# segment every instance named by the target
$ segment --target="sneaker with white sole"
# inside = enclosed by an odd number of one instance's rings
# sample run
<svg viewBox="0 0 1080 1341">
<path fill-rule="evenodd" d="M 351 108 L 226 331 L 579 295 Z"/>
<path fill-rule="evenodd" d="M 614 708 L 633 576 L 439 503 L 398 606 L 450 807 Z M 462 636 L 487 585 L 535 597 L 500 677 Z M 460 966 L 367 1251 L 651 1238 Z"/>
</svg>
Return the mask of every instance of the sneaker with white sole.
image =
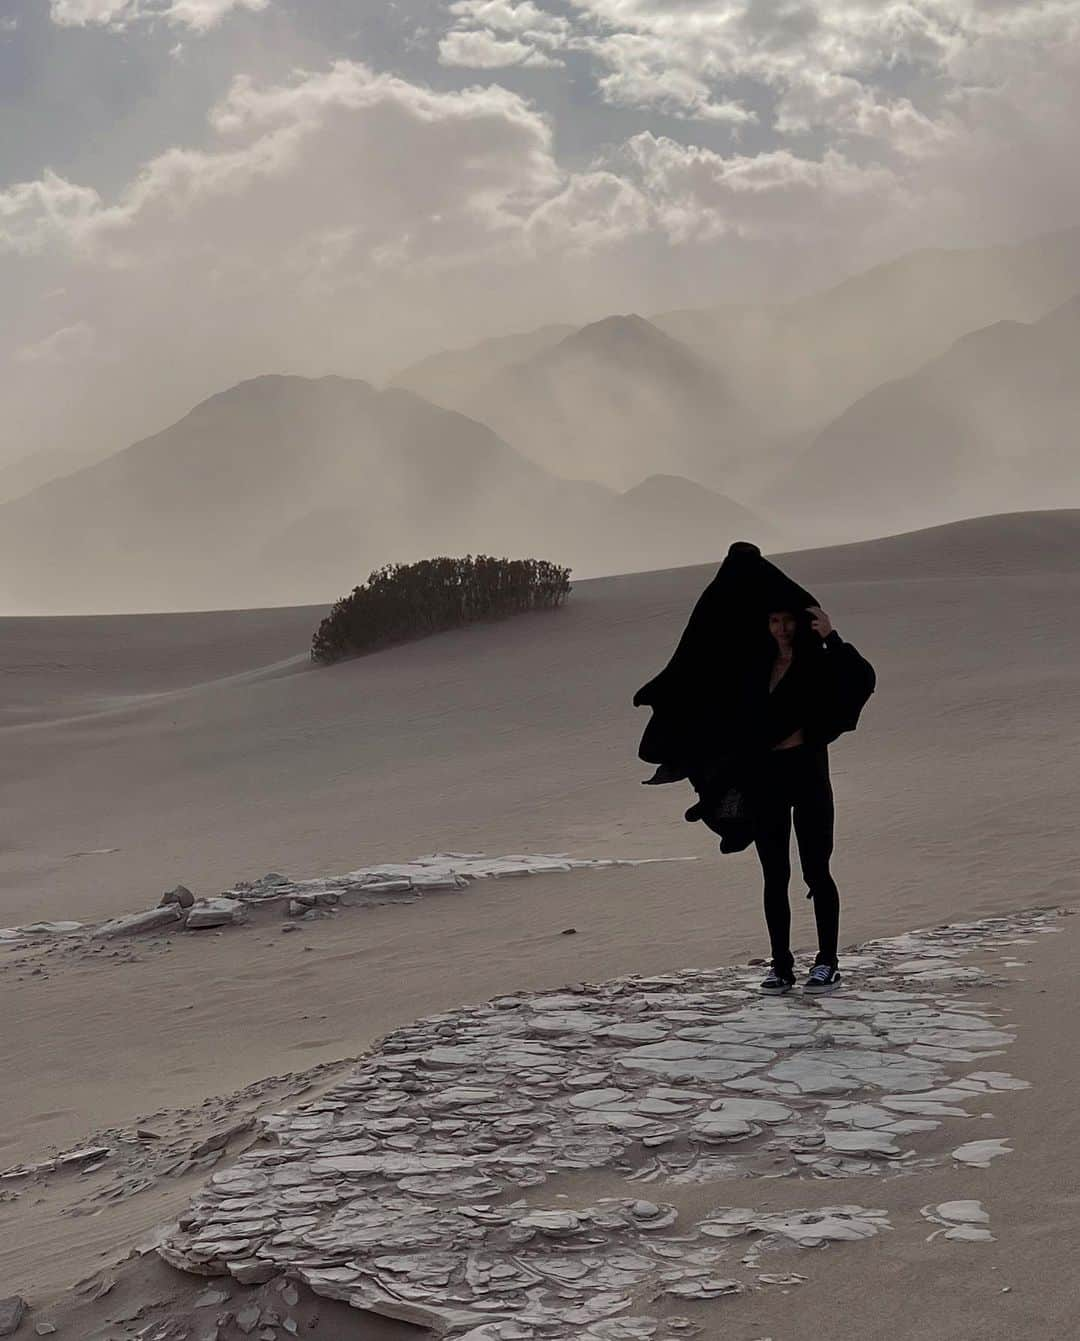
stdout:
<svg viewBox="0 0 1080 1341">
<path fill-rule="evenodd" d="M 804 984 L 803 989 L 805 993 L 822 993 L 830 991 L 840 985 L 841 977 L 838 967 L 830 964 L 818 963 L 812 968 Z"/>
<path fill-rule="evenodd" d="M 775 969 L 771 969 L 766 977 L 760 984 L 760 989 L 763 993 L 773 995 L 780 995 L 791 991 L 795 985 L 794 977 L 778 973 Z"/>
</svg>

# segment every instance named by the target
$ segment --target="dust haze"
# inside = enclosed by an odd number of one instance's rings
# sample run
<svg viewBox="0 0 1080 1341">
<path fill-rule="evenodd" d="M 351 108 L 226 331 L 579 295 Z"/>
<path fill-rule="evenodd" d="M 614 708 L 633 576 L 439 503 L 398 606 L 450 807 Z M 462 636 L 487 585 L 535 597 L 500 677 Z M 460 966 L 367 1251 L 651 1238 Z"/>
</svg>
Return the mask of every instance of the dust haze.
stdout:
<svg viewBox="0 0 1080 1341">
<path fill-rule="evenodd" d="M 1074 171 L 1079 5 L 966 5 L 947 22 L 930 0 L 908 0 L 891 16 L 831 2 L 792 7 L 601 0 L 359 8 L 348 30 L 328 5 L 54 3 L 19 7 L 0 35 L 0 68 L 36 57 L 71 79 L 24 93 L 27 130 L 0 183 L 0 380 L 7 412 L 0 452 L 0 610 L 26 613 L 197 608 L 333 600 L 379 565 L 442 551 L 522 550 L 571 564 L 580 577 L 715 560 L 740 535 L 774 548 L 866 538 L 984 513 L 1075 504 L 1076 328 L 1066 305 L 1080 290 L 1080 191 Z M 48 90 L 90 109 L 80 137 L 48 121 Z M 157 90 L 140 96 L 138 125 L 122 111 L 140 76 Z M 114 79 L 118 111 L 94 100 Z"/>
</svg>

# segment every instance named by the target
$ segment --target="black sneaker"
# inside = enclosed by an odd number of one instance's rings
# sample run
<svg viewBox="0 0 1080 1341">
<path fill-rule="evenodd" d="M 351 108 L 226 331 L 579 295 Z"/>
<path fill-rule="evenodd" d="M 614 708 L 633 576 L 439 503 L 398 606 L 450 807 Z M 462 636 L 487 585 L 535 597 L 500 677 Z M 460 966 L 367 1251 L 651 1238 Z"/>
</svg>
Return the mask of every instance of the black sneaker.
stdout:
<svg viewBox="0 0 1080 1341">
<path fill-rule="evenodd" d="M 812 968 L 803 986 L 803 991 L 807 993 L 823 993 L 828 992 L 840 985 L 841 977 L 838 967 L 828 964 L 818 963 Z"/>
<path fill-rule="evenodd" d="M 794 977 L 778 973 L 775 969 L 771 969 L 766 977 L 760 984 L 760 989 L 764 994 L 779 995 L 789 992 L 794 988 L 795 982 Z"/>
</svg>

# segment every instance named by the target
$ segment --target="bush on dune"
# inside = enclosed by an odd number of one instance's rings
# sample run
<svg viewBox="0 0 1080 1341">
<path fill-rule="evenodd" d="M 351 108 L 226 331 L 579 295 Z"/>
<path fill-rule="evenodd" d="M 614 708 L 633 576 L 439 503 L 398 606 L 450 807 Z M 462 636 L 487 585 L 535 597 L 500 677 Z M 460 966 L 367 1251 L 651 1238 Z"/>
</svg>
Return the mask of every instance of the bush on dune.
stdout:
<svg viewBox="0 0 1080 1341">
<path fill-rule="evenodd" d="M 480 620 L 501 619 L 524 611 L 557 607 L 570 592 L 570 570 L 542 560 L 497 558 L 481 555 L 459 558 L 441 557 L 410 564 L 390 564 L 371 573 L 366 583 L 335 603 L 313 637 L 311 656 L 316 663 L 325 664 Z"/>
</svg>

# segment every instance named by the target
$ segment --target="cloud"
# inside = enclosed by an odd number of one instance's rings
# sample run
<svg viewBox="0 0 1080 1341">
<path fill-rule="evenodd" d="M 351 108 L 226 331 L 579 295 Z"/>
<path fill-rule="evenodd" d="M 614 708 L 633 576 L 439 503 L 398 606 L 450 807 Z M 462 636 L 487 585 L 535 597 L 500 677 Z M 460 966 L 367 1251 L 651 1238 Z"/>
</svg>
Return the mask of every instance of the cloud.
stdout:
<svg viewBox="0 0 1080 1341">
<path fill-rule="evenodd" d="M 210 150 L 171 148 L 148 162 L 112 205 L 52 173 L 0 195 L 0 220 L 11 220 L 0 239 L 27 249 L 62 241 L 74 255 L 127 268 L 216 253 L 218 257 L 293 254 L 299 241 L 329 232 L 364 239 L 349 263 L 362 270 L 369 248 L 411 240 L 402 253 L 413 265 L 435 256 L 485 250 L 495 237 L 520 232 L 522 212 L 561 183 L 562 176 L 552 158 L 549 126 L 540 114 L 499 85 L 440 94 L 352 61 L 338 61 L 323 73 L 300 72 L 288 83 L 264 86 L 242 75 L 208 117 L 218 141 Z"/>
<path fill-rule="evenodd" d="M 50 14 L 54 24 L 71 27 L 95 25 L 114 28 L 123 28 L 141 19 L 164 17 L 168 22 L 202 32 L 215 27 L 233 10 L 261 11 L 268 7 L 269 0 L 50 0 Z"/>
<path fill-rule="evenodd" d="M 365 373 L 404 361 L 423 342 L 479 321 L 484 330 L 500 301 L 531 310 L 536 292 L 531 279 L 486 304 L 468 296 L 502 268 L 529 267 L 538 250 L 528 222 L 541 205 L 562 193 L 570 177 L 554 160 L 550 122 L 534 106 L 498 85 L 440 93 L 349 60 L 270 84 L 239 76 L 209 115 L 209 142 L 204 148 L 172 147 L 146 161 L 123 189 L 109 197 L 47 169 L 39 178 L 0 189 L 0 299 L 0 386 L 26 432 L 22 450 L 89 433 L 95 423 L 125 437 L 159 426 L 161 416 L 239 378 L 270 370 Z M 93 323 L 101 356 L 124 368 L 107 379 L 70 357 L 64 395 L 57 399 L 46 355 L 79 347 L 56 332 L 82 321 Z M 42 296 L 62 288 L 45 317 Z"/>
<path fill-rule="evenodd" d="M 442 65 L 487 69 L 506 67 L 555 68 L 564 63 L 551 52 L 564 45 L 571 27 L 566 19 L 549 13 L 529 0 L 456 0 L 448 8 L 456 23 L 439 41 L 439 60 Z"/>
<path fill-rule="evenodd" d="M 455 0 L 448 7 L 460 24 L 470 23 L 482 27 L 531 39 L 545 39 L 555 42 L 564 41 L 569 34 L 571 25 L 565 17 L 555 15 L 541 8 L 530 0 L 471 0 Z"/>
<path fill-rule="evenodd" d="M 680 53 L 661 35 L 623 32 L 600 37 L 581 37 L 574 45 L 590 54 L 610 71 L 597 79 L 597 87 L 605 101 L 618 106 L 650 108 L 675 116 L 725 122 L 738 126 L 754 120 L 755 114 L 733 98 L 717 97 L 711 82 L 711 64 L 705 52 L 700 60 L 693 52 Z"/>
<path fill-rule="evenodd" d="M 26 255 L 40 252 L 52 243 L 63 245 L 74 240 L 82 227 L 92 221 L 100 211 L 102 202 L 97 190 L 68 182 L 47 167 L 39 180 L 15 184 L 0 192 L 0 254 L 6 251 Z"/>
<path fill-rule="evenodd" d="M 772 132 L 781 140 L 824 133 L 835 147 L 856 145 L 883 158 L 923 155 L 954 139 L 960 122 L 972 130 L 987 93 L 1005 102 L 1016 119 L 1025 114 L 1012 82 L 1019 70 L 1077 47 L 1080 4 L 1073 0 L 763 0 L 570 0 L 577 15 L 572 45 L 589 53 L 597 65 L 597 89 L 607 101 L 707 120 L 729 120 L 737 128 L 745 105 L 773 107 Z"/>
<path fill-rule="evenodd" d="M 166 16 L 170 22 L 185 25 L 197 31 L 205 31 L 216 26 L 230 13 L 235 9 L 245 9 L 258 12 L 267 8 L 270 0 L 173 0 L 166 11 Z"/>
<path fill-rule="evenodd" d="M 139 7 L 139 0 L 50 0 L 50 15 L 54 23 L 63 26 L 81 26 L 94 24 L 119 26 L 134 17 Z"/>
<path fill-rule="evenodd" d="M 809 240 L 863 226 L 894 208 L 904 191 L 901 182 L 887 168 L 858 166 L 831 150 L 820 160 L 801 158 L 784 149 L 755 155 L 722 155 L 705 148 L 684 145 L 669 138 L 645 132 L 631 138 L 618 154 L 625 170 L 651 204 L 657 223 L 674 243 L 711 241 L 724 237 Z"/>
<path fill-rule="evenodd" d="M 612 172 L 601 169 L 573 175 L 562 190 L 539 206 L 529 218 L 527 232 L 530 242 L 541 252 L 569 253 L 586 256 L 635 236 L 648 232 L 655 224 L 655 213 L 649 200 L 637 186 Z"/>
<path fill-rule="evenodd" d="M 439 45 L 439 59 L 443 65 L 487 69 L 516 66 L 520 67 L 547 68 L 560 66 L 561 62 L 528 43 L 515 39 L 499 39 L 489 30 L 471 31 L 454 30 L 443 37 Z"/>
</svg>

